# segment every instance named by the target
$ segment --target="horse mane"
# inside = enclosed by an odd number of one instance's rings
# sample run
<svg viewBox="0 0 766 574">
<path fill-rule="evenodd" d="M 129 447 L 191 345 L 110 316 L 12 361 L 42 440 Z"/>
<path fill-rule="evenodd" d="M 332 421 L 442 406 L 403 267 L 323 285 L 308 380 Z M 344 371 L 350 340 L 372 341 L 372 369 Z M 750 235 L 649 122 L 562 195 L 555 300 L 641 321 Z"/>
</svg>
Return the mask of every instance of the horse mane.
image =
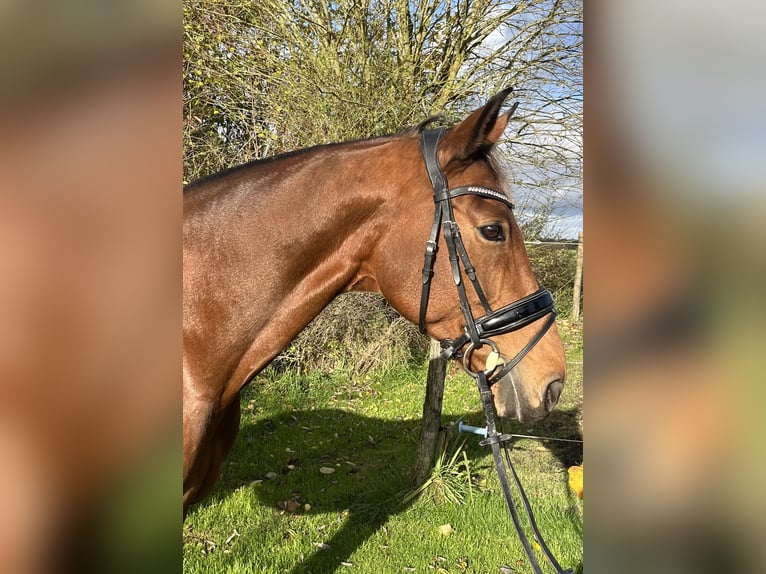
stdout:
<svg viewBox="0 0 766 574">
<path fill-rule="evenodd" d="M 400 133 L 400 135 L 405 136 L 420 135 L 429 125 L 442 119 L 444 115 L 440 114 L 439 115 L 431 116 L 422 121 L 416 125 L 411 127 L 407 128 Z"/>
<path fill-rule="evenodd" d="M 262 166 L 274 162 L 341 146 L 347 146 L 364 143 L 372 143 L 402 137 L 419 137 L 428 126 L 442 119 L 443 115 L 439 114 L 427 118 L 416 125 L 407 128 L 397 133 L 365 138 L 316 145 L 286 152 L 272 156 L 257 159 L 241 164 L 229 167 L 209 175 L 203 176 L 185 185 L 182 191 L 185 193 L 203 184 L 218 180 L 231 174 L 257 165 Z M 506 175 L 498 158 L 493 148 L 482 154 L 482 159 L 485 159 L 493 174 L 503 184 L 507 179 Z"/>
</svg>

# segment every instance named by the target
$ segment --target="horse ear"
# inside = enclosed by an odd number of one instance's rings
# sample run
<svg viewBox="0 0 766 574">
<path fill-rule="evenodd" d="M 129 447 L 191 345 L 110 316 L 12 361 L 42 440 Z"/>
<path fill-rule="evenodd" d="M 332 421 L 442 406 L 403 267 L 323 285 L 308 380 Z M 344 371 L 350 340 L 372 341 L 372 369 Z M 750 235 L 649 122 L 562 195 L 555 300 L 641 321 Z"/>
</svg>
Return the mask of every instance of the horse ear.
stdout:
<svg viewBox="0 0 766 574">
<path fill-rule="evenodd" d="M 476 110 L 464 120 L 446 132 L 439 146 L 440 164 L 445 166 L 452 161 L 465 161 L 473 159 L 480 153 L 486 153 L 500 138 L 507 125 L 511 112 L 499 115 L 499 110 L 513 88 L 507 88 L 493 97 L 482 107 Z"/>
</svg>

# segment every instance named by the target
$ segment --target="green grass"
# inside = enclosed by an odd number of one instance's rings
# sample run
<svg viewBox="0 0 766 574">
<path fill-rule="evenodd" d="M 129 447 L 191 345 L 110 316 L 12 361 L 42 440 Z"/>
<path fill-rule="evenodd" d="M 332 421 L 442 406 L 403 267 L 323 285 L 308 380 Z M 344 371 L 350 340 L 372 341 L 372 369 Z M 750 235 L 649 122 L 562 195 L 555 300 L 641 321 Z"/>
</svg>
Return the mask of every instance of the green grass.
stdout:
<svg viewBox="0 0 766 574">
<path fill-rule="evenodd" d="M 369 375 L 356 379 L 323 375 L 260 377 L 242 393 L 242 428 L 212 497 L 191 509 L 184 526 L 184 573 L 295 573 L 363 572 L 372 574 L 406 572 L 452 572 L 495 573 L 505 564 L 519 574 L 531 572 L 507 513 L 488 449 L 478 446 L 479 437 L 468 435 L 460 452 L 455 449 L 467 436 L 449 436 L 445 458 L 433 484 L 415 498 L 410 478 L 419 432 L 426 367 L 418 364 L 381 375 Z M 566 467 L 582 461 L 582 446 L 520 439 L 511 454 L 534 508 L 538 524 L 562 566 L 582 570 L 582 504 L 567 487 Z M 533 430 L 513 423 L 514 432 L 580 438 L 581 365 L 571 364 L 568 385 L 555 412 Z M 482 426 L 480 406 L 473 380 L 460 373 L 451 373 L 447 379 L 443 412 L 443 424 L 459 420 Z M 564 324 L 562 331 L 571 361 L 581 361 L 581 335 Z M 449 524 L 453 530 L 447 537 L 439 533 L 439 526 Z M 446 484 L 447 492 L 458 492 L 457 498 L 438 492 Z M 322 467 L 335 470 L 323 475 Z"/>
</svg>

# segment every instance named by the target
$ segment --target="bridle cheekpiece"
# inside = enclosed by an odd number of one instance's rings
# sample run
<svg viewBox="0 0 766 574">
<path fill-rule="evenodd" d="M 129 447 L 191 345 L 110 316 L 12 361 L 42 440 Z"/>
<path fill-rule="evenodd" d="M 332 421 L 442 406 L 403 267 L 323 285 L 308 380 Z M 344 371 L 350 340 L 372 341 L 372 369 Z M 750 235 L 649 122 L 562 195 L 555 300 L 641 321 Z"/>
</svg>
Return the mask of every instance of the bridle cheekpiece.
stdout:
<svg viewBox="0 0 766 574">
<path fill-rule="evenodd" d="M 468 360 L 473 351 L 488 343 L 496 353 L 497 348 L 490 338 L 520 329 L 547 315 L 548 318 L 536 335 L 520 350 L 515 357 L 487 375 L 490 386 L 510 372 L 544 335 L 554 322 L 556 313 L 552 294 L 546 289 L 542 288 L 523 298 L 495 310 L 489 304 L 471 263 L 453 214 L 452 199 L 459 196 L 472 195 L 494 200 L 502 203 L 512 210 L 514 206 L 507 196 L 499 191 L 476 185 L 463 186 L 450 189 L 445 175 L 438 162 L 438 144 L 445 129 L 424 130 L 421 135 L 421 148 L 428 176 L 432 185 L 435 205 L 433 221 L 425 252 L 419 315 L 419 329 L 424 333 L 431 284 L 440 231 L 443 233 L 448 252 L 453 280 L 457 289 L 462 313 L 465 319 L 464 332 L 454 339 L 441 340 L 443 358 L 463 358 L 464 365 L 469 372 Z M 469 303 L 463 278 L 463 271 L 471 284 L 486 314 L 475 319 Z"/>
</svg>

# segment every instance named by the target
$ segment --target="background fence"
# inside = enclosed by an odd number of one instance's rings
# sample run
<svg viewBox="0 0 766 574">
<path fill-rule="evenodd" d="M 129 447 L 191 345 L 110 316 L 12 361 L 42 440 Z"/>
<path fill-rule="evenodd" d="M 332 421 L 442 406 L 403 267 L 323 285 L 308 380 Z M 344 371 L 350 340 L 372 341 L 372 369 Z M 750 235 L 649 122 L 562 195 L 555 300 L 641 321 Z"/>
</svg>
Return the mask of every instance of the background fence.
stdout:
<svg viewBox="0 0 766 574">
<path fill-rule="evenodd" d="M 563 241 L 531 241 L 525 242 L 530 263 L 539 284 L 547 288 L 553 293 L 560 316 L 565 316 L 576 322 L 580 320 L 582 308 L 583 241 L 581 232 L 579 240 Z"/>
</svg>

